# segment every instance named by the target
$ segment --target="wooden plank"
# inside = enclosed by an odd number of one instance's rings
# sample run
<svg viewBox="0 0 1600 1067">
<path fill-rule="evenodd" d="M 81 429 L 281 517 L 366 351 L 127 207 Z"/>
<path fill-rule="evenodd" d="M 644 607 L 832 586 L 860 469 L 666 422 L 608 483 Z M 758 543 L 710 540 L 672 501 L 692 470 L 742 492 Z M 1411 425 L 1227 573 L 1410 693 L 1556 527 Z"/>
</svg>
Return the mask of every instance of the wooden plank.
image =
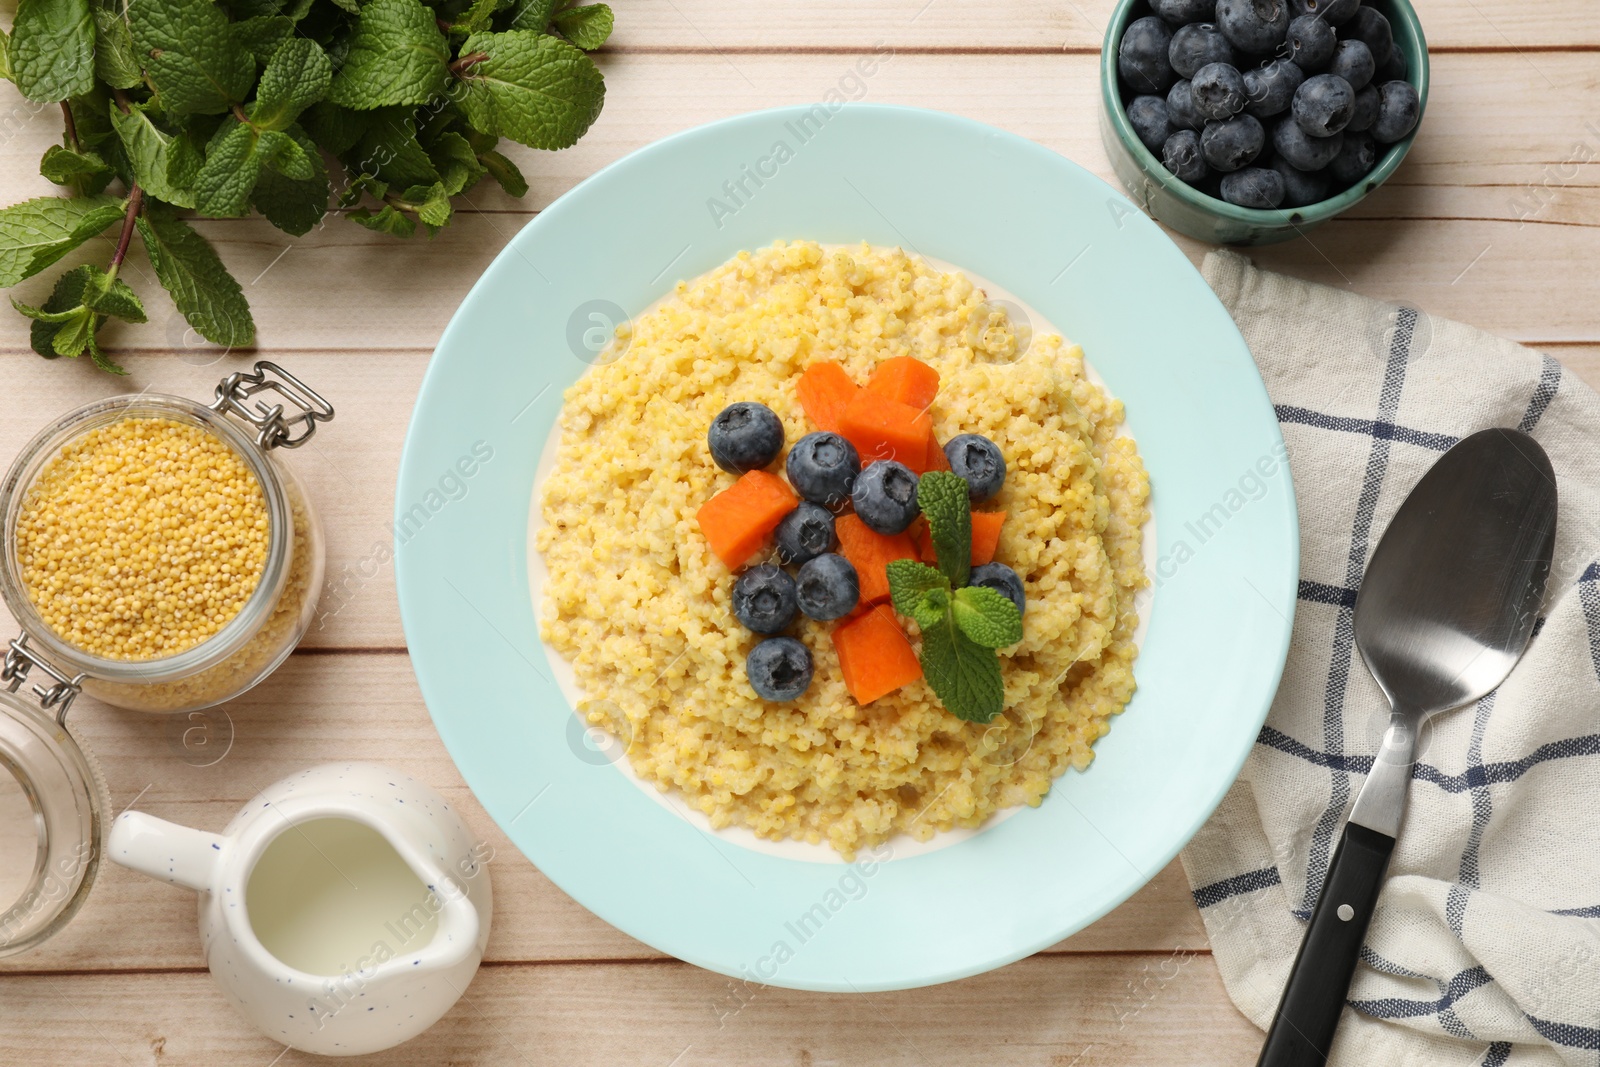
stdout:
<svg viewBox="0 0 1600 1067">
<path fill-rule="evenodd" d="M 757 12 L 747 4 L 726 0 L 686 5 L 667 0 L 649 0 L 619 7 L 613 44 L 620 48 L 663 47 L 712 50 L 806 47 L 861 47 L 882 40 L 901 48 L 989 49 L 1026 48 L 1055 50 L 1100 48 L 1114 0 L 1076 0 L 1063 4 L 1002 3 L 985 5 L 979 18 L 968 6 L 944 0 L 820 0 Z M 1592 7 L 1575 0 L 1540 4 L 1537 18 L 1525 17 L 1507 7 L 1464 0 L 1422 0 L 1416 6 L 1432 49 L 1489 48 L 1508 51 L 1553 45 L 1568 46 L 1600 43 L 1600 21 Z"/>
<path fill-rule="evenodd" d="M 496 911 L 488 958 L 501 961 L 660 958 L 661 954 L 617 931 L 573 902 L 530 864 L 489 818 L 464 784 L 435 732 L 404 654 L 295 655 L 267 681 L 223 709 L 171 718 L 120 712 L 83 697 L 70 713 L 73 733 L 99 759 L 117 812 L 137 800 L 137 809 L 190 826 L 219 831 L 257 790 L 308 765 L 345 760 L 373 761 L 400 768 L 441 791 L 494 852 L 487 865 L 496 888 Z M 192 894 L 106 864 L 88 903 L 64 932 L 38 950 L 0 965 L 0 970 L 55 971 L 200 967 L 201 961 Z M 1174 862 L 1121 909 L 1050 950 L 1059 952 L 1205 950 L 1205 936 L 1180 869 Z M 9 843 L 0 825 L 0 845 Z"/>
<path fill-rule="evenodd" d="M 1600 341 L 1590 309 L 1600 297 L 1600 275 L 1571 271 L 1560 288 L 1547 285 L 1548 262 L 1581 262 L 1594 255 L 1600 222 L 1600 170 L 1578 159 L 1600 155 L 1600 122 L 1590 114 L 1600 66 L 1588 53 L 1551 53 L 1538 58 L 1554 89 L 1503 56 L 1442 55 L 1425 135 L 1395 179 L 1353 213 L 1287 246 L 1258 252 L 1264 263 L 1298 269 L 1381 296 L 1411 299 L 1433 312 L 1526 340 Z M 437 238 L 400 243 L 330 216 L 323 228 L 293 242 L 260 219 L 200 222 L 244 286 L 256 312 L 260 348 L 414 349 L 431 347 L 468 288 L 508 239 L 542 206 L 592 172 L 645 144 L 688 126 L 761 107 L 815 101 L 850 73 L 859 56 L 744 55 L 736 68 L 702 55 L 622 55 L 607 60 L 611 102 L 594 129 L 576 148 L 560 153 L 519 152 L 534 187 L 524 202 L 483 186 L 471 193 L 460 217 Z M 865 99 L 945 109 L 1007 128 L 1057 150 L 1113 182 L 1096 127 L 1094 57 L 903 55 L 884 61 L 865 83 Z M 125 272 L 151 305 L 151 325 L 108 327 L 105 340 L 113 348 L 180 350 L 195 360 L 213 356 L 158 292 L 141 252 Z M 7 199 L 48 194 L 53 188 L 33 172 L 34 158 L 58 134 L 55 115 L 45 112 L 21 125 L 0 171 Z M 0 314 L 0 350 L 25 348 L 25 321 Z M 15 296 L 40 301 L 55 275 L 53 270 L 18 287 Z M 109 250 L 96 244 L 83 254 L 103 261 Z M 0 100 L 17 100 L 7 84 Z"/>
<path fill-rule="evenodd" d="M 1214 1064 L 1251 1062 L 1262 1034 L 1229 1004 L 1211 957 L 1181 953 L 1037 957 L 987 975 L 921 990 L 868 994 L 813 994 L 749 985 L 674 962 L 627 966 L 578 964 L 516 965 L 483 968 L 458 1004 L 432 1030 L 391 1051 L 347 1062 L 395 1067 L 481 1064 L 654 1065 L 918 1065 L 941 1063 L 1091 1067 L 1113 1063 Z M 284 1049 L 250 1028 L 203 973 L 0 978 L 0 1043 L 13 1063 L 159 1063 L 166 1067 L 206 1067 L 218 1063 L 304 1067 L 325 1061 Z"/>
</svg>

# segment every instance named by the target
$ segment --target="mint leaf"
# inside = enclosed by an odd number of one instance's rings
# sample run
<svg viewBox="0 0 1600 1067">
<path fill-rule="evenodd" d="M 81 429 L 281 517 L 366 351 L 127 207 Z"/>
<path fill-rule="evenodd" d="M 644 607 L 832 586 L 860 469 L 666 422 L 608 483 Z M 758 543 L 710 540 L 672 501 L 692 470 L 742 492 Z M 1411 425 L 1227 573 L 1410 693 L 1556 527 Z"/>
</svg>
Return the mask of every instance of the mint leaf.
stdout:
<svg viewBox="0 0 1600 1067">
<path fill-rule="evenodd" d="M 376 113 L 355 111 L 340 107 L 324 99 L 313 105 L 302 114 L 300 123 L 315 142 L 335 155 L 342 156 L 356 145 L 372 126 Z"/>
<path fill-rule="evenodd" d="M 333 80 L 327 99 L 342 106 L 364 110 L 390 105 L 423 104 L 442 92 L 448 81 L 449 48 L 438 28 L 433 11 L 418 0 L 371 0 L 361 8 L 346 59 Z"/>
<path fill-rule="evenodd" d="M 76 151 L 60 145 L 50 145 L 41 158 L 40 174 L 57 185 L 75 185 L 89 192 L 99 192 L 111 178 L 111 168 L 98 154 L 90 150 Z"/>
<path fill-rule="evenodd" d="M 58 280 L 44 306 L 37 308 L 12 300 L 16 310 L 34 320 L 30 330 L 30 343 L 34 350 L 47 358 L 76 357 L 88 348 L 97 366 L 117 374 L 126 373 L 102 354 L 94 342 L 94 336 L 108 313 L 137 322 L 145 321 L 144 311 L 136 295 L 123 283 L 93 265 L 83 265 L 65 272 Z"/>
<path fill-rule="evenodd" d="M 314 178 L 315 170 L 309 154 L 302 146 L 282 131 L 266 131 L 259 135 L 257 153 L 262 166 L 272 168 L 285 176 L 298 181 L 307 181 Z"/>
<path fill-rule="evenodd" d="M 961 633 L 951 621 L 947 620 L 937 625 L 923 628 L 921 661 L 925 677 L 947 710 L 962 720 L 978 723 L 988 723 L 1003 710 L 1004 692 L 997 655 L 993 650 L 980 646 Z"/>
<path fill-rule="evenodd" d="M 484 56 L 458 74 L 462 90 L 456 100 L 468 121 L 484 133 L 507 137 L 534 148 L 559 149 L 573 145 L 598 116 L 604 100 L 604 80 L 598 68 L 582 51 L 560 39 L 526 30 L 501 32 L 472 34 L 461 47 L 461 57 Z"/>
<path fill-rule="evenodd" d="M 377 177 L 389 185 L 404 188 L 417 185 L 430 185 L 442 179 L 426 151 L 418 141 L 413 115 L 414 109 L 396 107 L 373 112 L 370 124 L 355 146 L 342 156 L 352 174 Z"/>
<path fill-rule="evenodd" d="M 586 51 L 592 51 L 602 46 L 614 28 L 614 15 L 611 8 L 603 3 L 568 8 L 555 14 L 553 20 L 555 28 L 577 47 Z"/>
<path fill-rule="evenodd" d="M 284 42 L 272 56 L 261 76 L 256 92 L 256 100 L 249 110 L 250 122 L 259 129 L 277 131 L 285 129 L 309 106 L 322 98 L 328 90 L 332 79 L 332 68 L 326 53 L 314 41 L 297 37 Z"/>
<path fill-rule="evenodd" d="M 145 105 L 133 104 L 125 115 L 113 104 L 110 109 L 110 121 L 127 156 L 134 178 L 148 194 L 173 205 L 191 208 L 196 205 L 192 186 L 203 163 L 201 152 L 187 136 L 170 133 L 156 124 Z"/>
<path fill-rule="evenodd" d="M 514 197 L 523 197 L 528 191 L 528 183 L 515 163 L 498 151 L 487 150 L 478 154 L 478 158 L 487 171 L 499 184 L 504 191 Z"/>
<path fill-rule="evenodd" d="M 509 30 L 526 30 L 536 32 L 544 32 L 549 24 L 559 0 L 517 0 L 509 18 L 503 20 L 503 28 Z"/>
<path fill-rule="evenodd" d="M 208 340 L 223 346 L 241 346 L 250 344 L 256 335 L 253 321 L 239 285 L 228 272 L 208 242 L 183 220 L 162 212 L 149 212 L 137 219 L 138 229 L 158 278 L 171 295 L 177 308 L 189 324 Z"/>
<path fill-rule="evenodd" d="M 94 71 L 99 80 L 114 88 L 127 89 L 141 84 L 142 76 L 128 27 L 120 12 L 97 7 L 92 10 L 94 26 Z"/>
<path fill-rule="evenodd" d="M 11 62 L 10 55 L 11 45 L 9 35 L 0 29 L 0 76 L 8 80 L 14 80 L 14 73 Z"/>
<path fill-rule="evenodd" d="M 376 214 L 365 208 L 351 212 L 348 216 L 351 220 L 371 230 L 401 237 L 411 237 L 415 230 L 415 223 L 412 218 L 391 205 L 386 204 Z"/>
<path fill-rule="evenodd" d="M 195 179 L 195 206 L 201 213 L 215 217 L 236 217 L 244 215 L 261 166 L 261 159 L 258 153 L 258 134 L 252 127 L 236 120 L 230 120 L 218 129 L 207 148 L 205 161 Z"/>
<path fill-rule="evenodd" d="M 449 221 L 452 211 L 449 195 L 441 181 L 428 186 L 420 186 L 407 189 L 403 195 L 404 206 L 415 211 L 420 221 L 434 233 Z"/>
<path fill-rule="evenodd" d="M 71 198 L 45 197 L 29 200 L 0 210 L 0 288 L 10 287 L 50 265 L 121 218 L 126 207 L 122 200 L 105 196 Z"/>
<path fill-rule="evenodd" d="M 971 529 L 969 492 L 966 480 L 948 471 L 931 471 L 919 477 L 917 496 L 919 505 L 929 524 L 931 537 L 941 570 L 956 588 L 966 586 L 970 575 Z"/>
<path fill-rule="evenodd" d="M 487 171 L 465 137 L 452 131 L 446 131 L 434 136 L 427 148 L 430 157 L 439 174 L 447 195 L 454 196 L 475 184 Z"/>
<path fill-rule="evenodd" d="M 126 10 L 132 41 L 161 107 L 171 116 L 199 113 L 222 113 L 246 98 L 255 79 L 256 69 L 252 55 L 233 38 L 227 16 L 209 0 L 134 0 Z"/>
<path fill-rule="evenodd" d="M 488 29 L 492 16 L 506 4 L 506 0 L 474 0 L 467 10 L 452 23 L 450 31 L 469 34 Z"/>
<path fill-rule="evenodd" d="M 1021 614 L 1011 600 L 994 589 L 980 586 L 968 586 L 955 591 L 951 614 L 959 630 L 977 644 L 986 648 L 997 649 L 1011 646 L 1020 641 L 1023 635 Z"/>
<path fill-rule="evenodd" d="M 950 583 L 944 574 L 934 568 L 913 560 L 901 559 L 888 562 L 886 569 L 893 606 L 900 614 L 911 618 L 925 629 L 945 620 L 949 604 Z"/>
<path fill-rule="evenodd" d="M 287 16 L 271 14 L 253 16 L 231 24 L 230 32 L 238 45 L 249 52 L 257 65 L 265 67 L 281 46 L 294 35 L 294 22 Z"/>
<path fill-rule="evenodd" d="M 34 101 L 53 102 L 90 91 L 94 85 L 94 59 L 95 35 L 88 0 L 19 0 L 9 45 L 9 54 L 13 80 L 23 95 Z"/>
<path fill-rule="evenodd" d="M 304 179 L 291 178 L 278 169 L 281 156 L 261 170 L 251 197 L 252 204 L 275 226 L 292 235 L 302 235 L 318 224 L 326 213 L 330 190 L 329 179 L 315 144 L 295 125 L 280 135 L 292 138 L 304 154 L 312 169 L 311 177 Z"/>
</svg>

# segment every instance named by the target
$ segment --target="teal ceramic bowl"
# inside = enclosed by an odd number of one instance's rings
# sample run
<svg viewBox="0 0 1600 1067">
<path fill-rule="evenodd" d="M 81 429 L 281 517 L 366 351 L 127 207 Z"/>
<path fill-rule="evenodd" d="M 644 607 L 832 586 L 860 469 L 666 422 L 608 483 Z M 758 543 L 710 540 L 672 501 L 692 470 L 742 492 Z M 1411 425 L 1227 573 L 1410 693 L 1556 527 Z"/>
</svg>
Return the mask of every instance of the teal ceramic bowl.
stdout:
<svg viewBox="0 0 1600 1067">
<path fill-rule="evenodd" d="M 1122 195 L 1066 159 L 1017 136 L 943 113 L 849 104 L 758 112 L 690 130 L 638 151 L 585 181 L 524 227 L 478 281 L 445 331 L 423 384 L 406 440 L 396 496 L 397 583 L 408 648 L 435 725 L 466 781 L 508 837 L 556 884 L 607 922 L 664 952 L 739 979 L 813 990 L 868 991 L 924 985 L 978 973 L 1047 947 L 1114 908 L 1165 866 L 1220 801 L 1254 742 L 1278 683 L 1294 614 L 1298 551 L 1296 513 L 1276 418 L 1248 350 L 1225 311 L 1178 248 Z M 1043 802 L 932 852 L 896 843 L 853 864 L 773 854 L 699 827 L 644 792 L 590 743 L 557 683 L 557 657 L 541 645 L 529 587 L 528 520 L 536 473 L 567 388 L 594 358 L 585 334 L 643 310 L 673 287 L 748 249 L 800 238 L 897 246 L 960 265 L 1008 290 L 1076 340 L 1125 409 L 1152 478 L 1154 589 L 1134 699 L 1100 743 L 1091 768 L 1062 776 Z M 1161 293 L 1162 314 L 1149 314 L 1148 293 Z"/>
<path fill-rule="evenodd" d="M 1117 49 L 1128 23 L 1151 13 L 1147 0 L 1120 0 L 1109 22 L 1102 50 L 1101 75 L 1101 134 L 1113 168 L 1130 195 L 1146 212 L 1177 231 L 1206 242 L 1251 246 L 1280 242 L 1301 235 L 1361 201 L 1400 166 L 1422 126 L 1422 119 L 1408 137 L 1390 146 L 1364 180 L 1333 197 L 1304 207 L 1265 210 L 1240 207 L 1210 196 L 1177 179 L 1137 137 L 1125 111 L 1117 70 Z M 1429 86 L 1428 48 L 1417 14 L 1408 0 L 1371 0 L 1371 4 L 1389 19 L 1396 47 L 1403 51 L 1408 65 L 1408 80 L 1417 88 L 1425 117 Z"/>
</svg>

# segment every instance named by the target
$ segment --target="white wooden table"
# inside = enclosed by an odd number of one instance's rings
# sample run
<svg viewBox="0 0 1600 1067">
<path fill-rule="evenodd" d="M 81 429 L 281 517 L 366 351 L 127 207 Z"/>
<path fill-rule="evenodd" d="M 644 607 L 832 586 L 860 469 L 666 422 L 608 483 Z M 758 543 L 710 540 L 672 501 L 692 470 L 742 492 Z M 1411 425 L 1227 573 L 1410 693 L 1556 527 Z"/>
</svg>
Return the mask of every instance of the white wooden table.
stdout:
<svg viewBox="0 0 1600 1067">
<path fill-rule="evenodd" d="M 1096 129 L 1098 50 L 1111 0 L 963 4 L 953 0 L 619 0 L 616 35 L 599 58 L 609 86 L 604 114 L 578 147 L 561 153 L 518 153 L 533 189 L 521 202 L 481 185 L 441 237 L 398 243 L 331 215 L 323 228 L 295 242 L 258 220 L 199 223 L 244 285 L 260 330 L 256 350 L 227 354 L 199 342 L 159 293 L 141 256 L 124 273 L 150 306 L 153 323 L 104 335 L 132 377 L 116 381 L 84 363 L 46 362 L 29 351 L 24 320 L 0 313 L 0 463 L 50 418 L 90 398 L 141 388 L 204 397 L 223 373 L 270 355 L 327 393 L 340 413 L 295 460 L 324 514 L 339 606 L 270 680 L 212 717 L 216 745 L 234 733 L 228 755 L 211 765 L 181 742 L 184 724 L 110 710 L 85 698 L 72 710 L 72 729 L 100 758 L 118 811 L 131 803 L 162 817 L 217 830 L 254 791 L 299 767 L 342 758 L 397 764 L 442 791 L 494 846 L 495 921 L 486 964 L 460 1004 L 427 1034 L 371 1062 L 426 1065 L 971 1064 L 1252 1063 L 1261 1035 L 1228 1002 L 1177 864 L 1098 924 L 1036 956 L 985 976 L 926 990 L 854 996 L 755 990 L 658 954 L 609 927 L 561 893 L 513 848 L 472 799 L 433 731 L 410 669 L 384 553 L 402 436 L 434 342 L 472 281 L 530 216 L 596 169 L 666 134 L 741 111 L 822 99 L 866 52 L 892 50 L 858 96 L 955 112 L 1029 136 L 1113 181 Z M 1600 386 L 1600 166 L 1600 12 L 1581 0 L 1419 0 L 1433 55 L 1433 87 L 1423 131 L 1404 168 L 1353 212 L 1301 240 L 1253 253 L 1259 264 L 1415 305 L 1543 348 Z M 54 942 L 0 966 L 0 1064 L 296 1064 L 312 1060 L 258 1035 L 228 1008 L 201 963 L 193 895 L 106 865 L 88 905 Z M 22 102 L 8 83 L 0 86 L 0 204 L 56 191 L 35 170 L 40 152 L 60 135 L 58 112 Z M 36 279 L 15 295 L 42 300 Z M 1179 239 L 1197 262 L 1205 247 Z"/>
</svg>

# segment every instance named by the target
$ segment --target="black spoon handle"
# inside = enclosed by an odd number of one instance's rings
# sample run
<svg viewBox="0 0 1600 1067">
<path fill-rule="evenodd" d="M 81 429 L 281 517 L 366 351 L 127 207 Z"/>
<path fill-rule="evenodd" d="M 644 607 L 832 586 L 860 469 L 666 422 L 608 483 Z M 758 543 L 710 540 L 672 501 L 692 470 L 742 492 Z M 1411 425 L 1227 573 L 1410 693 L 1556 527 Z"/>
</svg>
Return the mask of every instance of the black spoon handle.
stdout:
<svg viewBox="0 0 1600 1067">
<path fill-rule="evenodd" d="M 1363 826 L 1347 822 L 1256 1067 L 1324 1067 L 1365 936 L 1395 843 L 1395 838 Z"/>
</svg>

